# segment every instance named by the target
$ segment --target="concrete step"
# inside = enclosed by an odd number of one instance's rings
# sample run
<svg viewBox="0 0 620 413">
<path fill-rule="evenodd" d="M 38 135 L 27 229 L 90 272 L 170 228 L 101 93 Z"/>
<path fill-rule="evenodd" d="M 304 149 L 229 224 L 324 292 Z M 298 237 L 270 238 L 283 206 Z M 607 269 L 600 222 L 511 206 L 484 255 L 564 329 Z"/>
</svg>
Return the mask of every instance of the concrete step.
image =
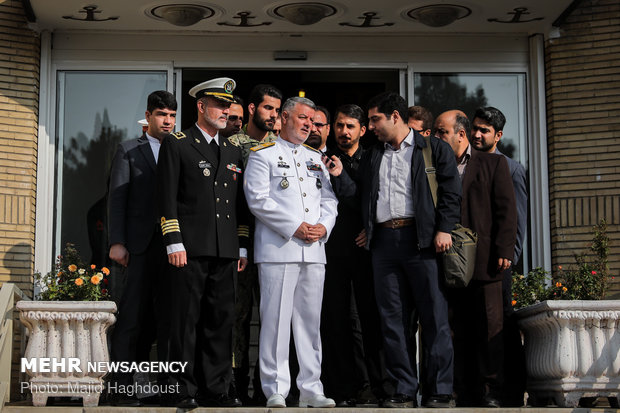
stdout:
<svg viewBox="0 0 620 413">
<path fill-rule="evenodd" d="M 168 407 L 113 407 L 109 406 L 93 407 L 67 406 L 41 407 L 36 408 L 30 405 L 17 403 L 4 406 L 2 413 L 131 413 L 179 413 L 187 411 Z M 188 411 L 192 413 L 299 413 L 303 412 L 312 413 L 391 413 L 407 412 L 411 413 L 412 409 L 364 408 L 338 408 L 334 409 L 306 408 L 292 408 L 272 409 L 264 407 L 243 407 L 239 408 L 199 408 Z M 474 408 L 437 409 L 423 408 L 415 408 L 415 413 L 547 413 L 620 413 L 620 409 L 602 408 L 541 408 L 523 407 L 521 408 L 504 408 L 496 409 Z"/>
</svg>

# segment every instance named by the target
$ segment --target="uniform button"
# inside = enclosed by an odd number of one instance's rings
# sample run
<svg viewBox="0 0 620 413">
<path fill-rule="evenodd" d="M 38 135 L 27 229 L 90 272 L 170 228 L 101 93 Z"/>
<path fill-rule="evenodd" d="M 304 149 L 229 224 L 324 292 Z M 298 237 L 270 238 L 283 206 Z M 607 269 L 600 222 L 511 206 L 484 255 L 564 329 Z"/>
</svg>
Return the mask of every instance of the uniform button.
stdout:
<svg viewBox="0 0 620 413">
<path fill-rule="evenodd" d="M 306 207 L 305 212 L 309 212 L 309 209 L 307 208 Z"/>
<path fill-rule="evenodd" d="M 230 216 L 229 215 L 225 216 L 228 218 L 226 219 L 230 219 Z"/>
<path fill-rule="evenodd" d="M 228 186 L 226 182 L 222 185 L 225 187 L 227 187 Z"/>
<path fill-rule="evenodd" d="M 301 180 L 299 181 L 303 181 L 303 177 L 298 178 Z"/>
<path fill-rule="evenodd" d="M 284 171 L 283 176 L 286 176 L 286 173 Z"/>
<path fill-rule="evenodd" d="M 228 198 L 226 201 L 225 199 L 225 203 L 228 204 L 229 202 Z"/>
<path fill-rule="evenodd" d="M 219 214 L 220 213 L 216 214 L 216 218 L 219 218 Z"/>
<path fill-rule="evenodd" d="M 297 154 L 297 150 L 294 150 L 294 154 Z"/>
<path fill-rule="evenodd" d="M 220 202 L 220 198 L 216 198 L 216 202 Z"/>
<path fill-rule="evenodd" d="M 214 186 L 217 186 L 217 181 L 215 181 L 214 184 Z"/>
<path fill-rule="evenodd" d="M 297 163 L 297 166 L 300 167 L 300 163 Z"/>
<path fill-rule="evenodd" d="M 306 193 L 301 194 L 304 196 L 302 197 L 306 197 Z"/>
</svg>

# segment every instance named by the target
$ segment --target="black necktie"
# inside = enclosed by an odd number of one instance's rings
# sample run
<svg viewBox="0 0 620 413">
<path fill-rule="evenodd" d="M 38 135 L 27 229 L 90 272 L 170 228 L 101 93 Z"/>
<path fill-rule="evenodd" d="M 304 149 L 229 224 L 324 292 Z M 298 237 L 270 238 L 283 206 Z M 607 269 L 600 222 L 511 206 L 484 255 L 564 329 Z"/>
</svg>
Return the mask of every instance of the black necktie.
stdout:
<svg viewBox="0 0 620 413">
<path fill-rule="evenodd" d="M 215 154 L 218 159 L 219 159 L 219 146 L 215 140 L 216 139 L 212 139 L 210 143 L 211 148 Z"/>
</svg>

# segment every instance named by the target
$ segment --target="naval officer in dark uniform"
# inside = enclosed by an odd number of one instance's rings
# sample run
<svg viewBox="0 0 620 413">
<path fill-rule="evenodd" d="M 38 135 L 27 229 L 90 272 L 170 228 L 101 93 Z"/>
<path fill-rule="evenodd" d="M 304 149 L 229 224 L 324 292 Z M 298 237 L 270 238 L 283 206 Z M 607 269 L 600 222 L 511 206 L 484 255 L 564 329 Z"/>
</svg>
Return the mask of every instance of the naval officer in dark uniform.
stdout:
<svg viewBox="0 0 620 413">
<path fill-rule="evenodd" d="M 218 131 L 226 126 L 229 107 L 233 101 L 234 79 L 219 78 L 201 83 L 190 90 L 190 95 L 196 98 L 198 120 L 190 128 L 167 137 L 163 140 L 158 168 L 158 184 L 162 231 L 168 255 L 168 272 L 171 284 L 171 330 L 169 360 L 189 362 L 184 372 L 172 375 L 172 384 L 179 384 L 178 408 L 195 408 L 198 404 L 206 406 L 238 406 L 238 400 L 228 397 L 227 390 L 231 379 L 232 329 L 234 317 L 234 271 L 244 269 L 247 262 L 245 248 L 248 238 L 248 214 L 242 187 L 243 160 L 240 149 L 219 138 Z"/>
</svg>

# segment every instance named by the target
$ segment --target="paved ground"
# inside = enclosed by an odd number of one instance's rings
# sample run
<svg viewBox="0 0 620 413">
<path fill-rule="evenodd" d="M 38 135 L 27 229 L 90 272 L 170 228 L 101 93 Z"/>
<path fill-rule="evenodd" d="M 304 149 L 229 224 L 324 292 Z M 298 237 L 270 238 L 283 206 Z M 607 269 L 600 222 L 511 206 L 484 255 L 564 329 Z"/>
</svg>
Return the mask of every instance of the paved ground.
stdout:
<svg viewBox="0 0 620 413">
<path fill-rule="evenodd" d="M 493 409 L 471 408 L 437 409 L 418 408 L 414 409 L 355 408 L 319 409 L 295 408 L 273 409 L 253 407 L 255 408 L 199 408 L 189 411 L 193 413 L 318 413 L 396 413 L 402 412 L 431 413 L 476 413 L 480 412 L 489 413 L 620 413 L 620 409 L 602 408 L 510 408 Z M 75 406 L 64 406 L 36 408 L 28 405 L 6 405 L 1 413 L 131 413 L 180 413 L 184 410 L 174 408 L 148 407 L 132 408 L 122 407 L 111 407 L 107 406 L 86 408 Z"/>
</svg>

